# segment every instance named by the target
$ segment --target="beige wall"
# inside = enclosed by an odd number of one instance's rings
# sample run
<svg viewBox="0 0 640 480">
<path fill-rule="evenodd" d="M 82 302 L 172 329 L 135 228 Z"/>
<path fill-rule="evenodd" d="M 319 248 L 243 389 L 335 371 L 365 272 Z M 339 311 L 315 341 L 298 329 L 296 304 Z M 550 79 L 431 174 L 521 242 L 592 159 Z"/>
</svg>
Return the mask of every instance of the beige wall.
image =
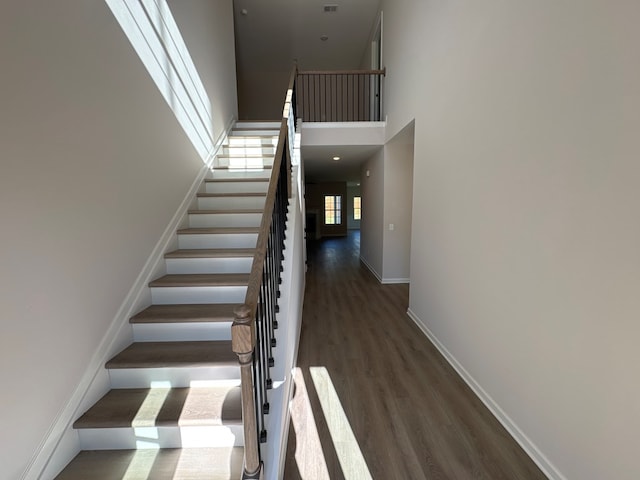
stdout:
<svg viewBox="0 0 640 480">
<path fill-rule="evenodd" d="M 238 119 L 237 92 L 237 85 L 235 71 L 235 60 L 233 10 L 232 0 L 167 0 L 177 24 L 188 48 L 209 97 L 213 119 L 213 131 L 217 133 L 224 130 L 232 118 Z"/>
<path fill-rule="evenodd" d="M 0 368 L 0 423 L 2 427 L 1 478 L 19 479 L 70 398 L 117 313 L 152 250 L 203 165 L 103 0 L 61 0 L 54 2 L 8 2 L 0 7 L 0 61 L 3 73 L 0 94 L 0 220 L 3 234 L 0 255 Z M 233 103 L 221 102 L 217 118 L 230 118 L 234 113 Z M 234 48 L 229 38 L 221 37 L 211 47 L 222 52 Z M 220 79 L 218 85 L 234 84 L 233 65 L 222 65 L 232 78 Z M 223 4 L 230 13 L 230 2 L 217 2 L 207 12 L 213 16 Z M 219 99 L 222 91 L 209 91 L 210 98 Z"/>
<path fill-rule="evenodd" d="M 415 178 L 411 265 L 411 311 L 517 436 L 552 477 L 585 480 L 638 478 L 637 433 L 640 428 L 640 385 L 637 378 L 640 298 L 640 233 L 638 197 L 640 170 L 637 128 L 640 123 L 640 64 L 637 60 L 639 3 L 619 0 L 607 2 L 569 0 L 561 2 L 386 0 L 384 4 L 387 113 L 389 138 L 415 118 Z"/>
<path fill-rule="evenodd" d="M 386 144 L 384 148 L 384 213 L 383 236 L 383 269 L 382 282 L 387 283 L 405 283 L 409 281 L 410 270 L 411 237 L 412 215 L 413 177 L 413 161 L 414 125 L 410 124 Z M 421 188 L 422 184 L 418 183 L 417 188 Z"/>
<path fill-rule="evenodd" d="M 360 256 L 363 261 L 376 277 L 380 280 L 383 274 L 383 251 L 384 207 L 384 177 L 385 173 L 384 154 L 384 148 L 380 150 L 364 163 L 361 173 L 362 210 Z"/>
</svg>

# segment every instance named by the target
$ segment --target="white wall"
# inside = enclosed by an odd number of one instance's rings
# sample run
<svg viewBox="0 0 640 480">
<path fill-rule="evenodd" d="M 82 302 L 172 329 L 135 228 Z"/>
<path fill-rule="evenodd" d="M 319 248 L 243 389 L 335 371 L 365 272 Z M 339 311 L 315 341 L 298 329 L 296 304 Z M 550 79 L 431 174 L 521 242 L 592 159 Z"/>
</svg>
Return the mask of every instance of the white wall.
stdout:
<svg viewBox="0 0 640 480">
<path fill-rule="evenodd" d="M 414 125 L 410 124 L 384 146 L 384 206 L 383 243 L 383 272 L 382 279 L 383 283 L 408 283 L 410 275 L 410 261 L 412 214 Z"/>
<path fill-rule="evenodd" d="M 361 172 L 362 214 L 360 227 L 361 233 L 360 255 L 361 259 L 377 278 L 381 281 L 383 272 L 383 241 L 384 207 L 384 148 L 380 150 L 364 163 Z"/>
<path fill-rule="evenodd" d="M 640 123 L 640 64 L 637 60 L 639 3 L 619 0 L 604 2 L 571 0 L 526 2 L 484 1 L 385 0 L 384 4 L 388 139 L 415 118 L 415 150 L 410 309 L 416 317 L 484 393 L 488 401 L 552 477 L 585 480 L 638 478 L 637 433 L 640 429 L 640 383 L 637 379 L 640 296 L 639 152 L 637 127 Z"/>
<path fill-rule="evenodd" d="M 110 325 L 152 250 L 203 165 L 103 0 L 61 0 L 54 2 L 11 2 L 0 7 L 0 61 L 3 67 L 0 101 L 0 157 L 3 163 L 0 178 L 0 220 L 3 232 L 0 253 L 0 379 L 0 421 L 2 425 L 1 478 L 18 479 L 73 392 Z M 235 107 L 230 103 L 220 106 L 219 115 L 228 119 Z M 209 12 L 226 11 L 230 2 L 217 2 Z M 233 48 L 226 37 L 217 44 L 220 51 Z M 210 98 L 218 98 L 222 92 L 209 92 Z M 233 65 L 225 65 L 225 72 L 234 72 Z"/>
<path fill-rule="evenodd" d="M 283 282 L 280 290 L 282 295 L 279 301 L 280 310 L 277 316 L 279 327 L 276 333 L 278 348 L 274 349 L 275 363 L 271 375 L 275 387 L 270 394 L 271 412 L 266 419 L 268 436 L 267 444 L 261 447 L 265 461 L 265 479 L 275 479 L 283 478 L 289 432 L 290 414 L 289 408 L 294 388 L 293 371 L 296 366 L 301 327 L 305 286 L 306 254 L 303 219 L 301 207 L 301 193 L 298 188 L 302 183 L 302 170 L 294 165 L 292 173 L 293 181 L 293 195 L 289 203 L 289 210 L 287 224 L 287 235 L 285 241 L 285 257 L 283 263 Z"/>
</svg>

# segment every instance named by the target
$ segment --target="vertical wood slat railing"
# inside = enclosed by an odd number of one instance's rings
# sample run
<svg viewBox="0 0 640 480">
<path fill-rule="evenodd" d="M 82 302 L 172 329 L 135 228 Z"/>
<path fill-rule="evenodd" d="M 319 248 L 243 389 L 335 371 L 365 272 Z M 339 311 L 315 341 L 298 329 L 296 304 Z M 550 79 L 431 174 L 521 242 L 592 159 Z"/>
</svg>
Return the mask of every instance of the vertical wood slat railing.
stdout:
<svg viewBox="0 0 640 480">
<path fill-rule="evenodd" d="M 285 240 L 286 220 L 291 189 L 291 147 L 293 143 L 291 124 L 295 118 L 295 89 L 296 67 L 290 77 L 276 151 L 267 194 L 265 208 L 258 235 L 256 253 L 254 257 L 244 304 L 235 308 L 235 318 L 232 328 L 232 347 L 240 362 L 245 455 L 243 479 L 263 479 L 263 461 L 260 450 L 260 443 L 266 442 L 265 415 L 269 412 L 268 391 L 272 386 L 269 370 L 274 366 L 273 350 L 276 346 L 275 331 L 278 327 L 276 315 L 279 311 L 278 303 L 280 288 Z"/>
<path fill-rule="evenodd" d="M 382 80 L 386 72 L 382 70 L 321 71 L 299 71 L 297 75 L 296 84 L 298 92 L 298 102 L 297 107 L 303 122 L 341 122 L 364 121 L 380 121 L 382 114 L 382 104 L 381 100 Z"/>
</svg>

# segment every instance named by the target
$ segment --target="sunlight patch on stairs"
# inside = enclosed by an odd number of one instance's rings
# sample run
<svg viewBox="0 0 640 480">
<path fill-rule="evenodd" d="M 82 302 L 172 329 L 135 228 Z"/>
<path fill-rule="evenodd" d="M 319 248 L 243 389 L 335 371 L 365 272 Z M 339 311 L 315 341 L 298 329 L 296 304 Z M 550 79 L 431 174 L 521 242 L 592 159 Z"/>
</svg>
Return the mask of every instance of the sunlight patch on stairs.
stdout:
<svg viewBox="0 0 640 480">
<path fill-rule="evenodd" d="M 149 478 L 154 464 L 158 455 L 158 450 L 137 450 L 135 453 L 122 479 L 123 480 L 140 480 Z"/>
<path fill-rule="evenodd" d="M 153 385 L 133 420 L 131 425 L 135 428 L 148 427 L 155 427 L 157 417 L 170 391 L 171 387 L 154 387 Z"/>
</svg>

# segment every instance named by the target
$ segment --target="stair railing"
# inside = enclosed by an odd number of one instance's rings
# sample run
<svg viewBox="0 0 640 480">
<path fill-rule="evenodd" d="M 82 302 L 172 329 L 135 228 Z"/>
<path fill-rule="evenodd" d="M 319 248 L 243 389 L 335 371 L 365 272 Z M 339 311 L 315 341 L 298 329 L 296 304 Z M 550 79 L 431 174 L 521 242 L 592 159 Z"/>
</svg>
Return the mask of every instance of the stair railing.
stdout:
<svg viewBox="0 0 640 480">
<path fill-rule="evenodd" d="M 294 143 L 295 125 L 295 81 L 297 70 L 295 66 L 292 71 L 287 91 L 277 146 L 266 199 L 265 208 L 258 235 L 256 253 L 254 257 L 244 304 L 235 308 L 235 320 L 232 326 L 232 347 L 240 362 L 245 457 L 244 462 L 243 479 L 262 479 L 264 474 L 260 446 L 268 440 L 264 417 L 269 411 L 268 390 L 273 387 L 269 369 L 274 366 L 273 350 L 276 346 L 275 331 L 278 327 L 276 316 L 279 310 L 278 301 L 280 290 L 288 203 L 291 196 L 291 149 Z"/>
<path fill-rule="evenodd" d="M 382 117 L 382 82 L 387 70 L 316 71 L 298 71 L 296 84 L 299 93 L 297 107 L 303 122 L 335 122 L 380 121 Z"/>
</svg>

